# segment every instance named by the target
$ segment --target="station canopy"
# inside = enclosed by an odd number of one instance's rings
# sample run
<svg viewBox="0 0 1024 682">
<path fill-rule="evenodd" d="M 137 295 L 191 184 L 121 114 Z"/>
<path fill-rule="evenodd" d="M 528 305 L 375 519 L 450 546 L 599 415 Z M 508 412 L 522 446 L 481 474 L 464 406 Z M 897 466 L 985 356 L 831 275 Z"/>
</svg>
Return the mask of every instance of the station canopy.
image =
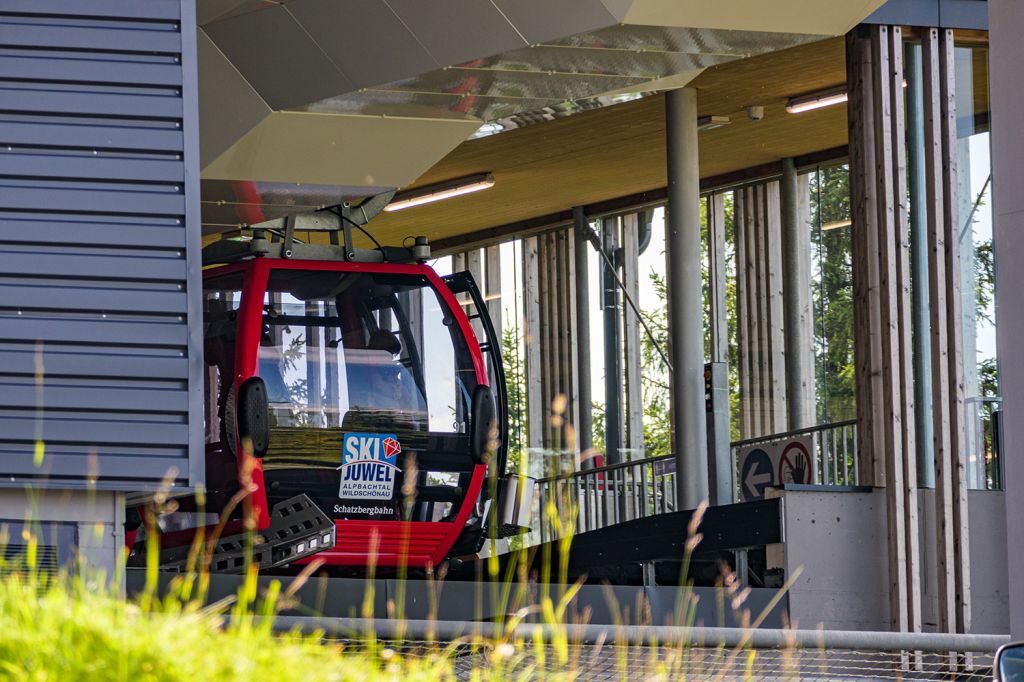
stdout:
<svg viewBox="0 0 1024 682">
<path fill-rule="evenodd" d="M 672 0 L 358 0 L 200 0 L 198 4 L 203 225 L 208 236 L 392 189 L 421 186 L 488 171 L 496 183 L 488 192 L 378 217 L 372 227 L 380 241 L 397 242 L 414 233 L 443 241 L 587 204 L 664 186 L 664 104 L 658 93 L 689 84 L 698 89 L 699 114 L 728 121 L 700 134 L 702 178 L 846 144 L 845 106 L 797 116 L 784 112 L 787 98 L 845 83 L 842 35 L 882 4 L 882 0 L 820 0 L 810 11 L 806 0 L 723 0 L 695 3 Z M 749 106 L 764 106 L 764 118 L 755 121 L 745 113 Z"/>
</svg>

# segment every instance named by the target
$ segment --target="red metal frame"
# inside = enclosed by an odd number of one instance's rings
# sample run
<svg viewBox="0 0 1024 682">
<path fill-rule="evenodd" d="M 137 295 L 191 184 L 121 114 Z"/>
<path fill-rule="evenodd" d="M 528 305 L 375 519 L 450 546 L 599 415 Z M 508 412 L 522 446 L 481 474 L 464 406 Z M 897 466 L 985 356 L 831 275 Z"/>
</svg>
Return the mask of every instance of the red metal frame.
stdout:
<svg viewBox="0 0 1024 682">
<path fill-rule="evenodd" d="M 465 527 L 486 477 L 486 464 L 475 464 L 460 508 L 452 522 L 418 522 L 363 520 L 336 520 L 337 542 L 335 548 L 321 552 L 298 563 L 321 559 L 329 565 L 348 566 L 370 565 L 424 567 L 437 565 L 443 560 Z M 489 385 L 485 363 L 475 332 L 461 305 L 445 284 L 429 266 L 416 264 L 351 263 L 340 261 L 282 260 L 258 258 L 250 261 L 204 270 L 204 279 L 244 271 L 245 275 L 237 324 L 234 387 L 236 393 L 242 383 L 257 374 L 259 343 L 262 327 L 264 299 L 271 269 L 423 275 L 440 295 L 457 322 L 473 362 L 478 384 Z M 238 443 L 239 478 L 243 481 L 247 468 L 254 492 L 247 499 L 247 512 L 256 515 L 259 529 L 265 529 L 270 523 L 262 460 L 243 454 Z"/>
</svg>

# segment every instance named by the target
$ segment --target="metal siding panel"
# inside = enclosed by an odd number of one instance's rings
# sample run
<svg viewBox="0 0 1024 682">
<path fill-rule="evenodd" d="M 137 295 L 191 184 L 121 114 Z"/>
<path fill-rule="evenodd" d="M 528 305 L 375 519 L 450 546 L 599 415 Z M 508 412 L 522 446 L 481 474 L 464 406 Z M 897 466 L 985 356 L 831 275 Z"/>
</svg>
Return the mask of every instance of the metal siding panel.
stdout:
<svg viewBox="0 0 1024 682">
<path fill-rule="evenodd" d="M 183 145 L 183 136 L 180 130 L 118 125 L 113 120 L 109 126 L 85 124 L 49 123 L 44 120 L 38 122 L 0 121 L 0 144 L 83 149 L 101 149 L 115 151 L 146 150 L 162 152 L 181 152 Z"/>
<path fill-rule="evenodd" d="M 160 412 L 165 411 L 185 413 L 188 409 L 187 398 L 184 391 L 173 389 L 133 389 L 129 381 L 122 387 L 69 386 L 61 383 L 58 378 L 44 383 L 42 389 L 42 402 L 48 410 L 75 410 L 86 404 L 97 410 L 116 410 Z M 8 378 L 0 378 L 0 408 L 16 408 L 37 403 L 39 391 L 33 380 L 17 383 Z M 108 437 L 104 441 L 117 441 L 116 429 L 111 429 Z M 44 421 L 44 427 L 49 420 L 48 416 Z"/>
<path fill-rule="evenodd" d="M 86 53 L 78 55 L 63 55 L 56 53 L 52 56 L 34 55 L 30 57 L 20 52 L 16 54 L 0 54 L 0 78 L 7 79 L 34 80 L 42 82 L 51 81 L 77 81 L 98 83 L 176 86 L 181 84 L 181 67 L 167 58 L 167 63 L 153 63 L 122 61 L 114 62 L 108 59 L 87 59 Z"/>
<path fill-rule="evenodd" d="M 110 378 L 131 377 L 145 377 L 155 379 L 170 379 L 183 381 L 188 379 L 188 361 L 182 357 L 165 357 L 130 354 L 122 348 L 118 354 L 91 353 L 86 351 L 68 352 L 54 349 L 52 345 L 44 345 L 42 360 L 46 376 L 69 376 Z M 0 345 L 0 375 L 21 375 L 30 376 L 35 374 L 36 352 L 34 348 L 15 349 L 5 345 Z"/>
<path fill-rule="evenodd" d="M 101 344 L 115 342 L 130 346 L 185 346 L 188 331 L 184 323 L 126 321 L 65 319 L 24 314 L 18 316 L 0 313 L 0 340 L 32 342 L 56 339 L 64 342 Z M 93 407 L 86 400 L 81 406 Z"/>
<path fill-rule="evenodd" d="M 181 98 L 168 95 L 149 95 L 113 93 L 98 91 L 56 91 L 9 87 L 0 89 L 0 109 L 34 113 L 60 114 L 74 111 L 80 115 L 101 115 L 115 113 L 119 116 L 145 118 L 181 118 Z"/>
<path fill-rule="evenodd" d="M 39 437 L 46 443 L 77 443 L 86 442 L 149 446 L 155 443 L 177 443 L 187 440 L 188 425 L 184 423 L 177 424 L 165 423 L 76 419 L 63 419 L 57 415 L 47 414 L 40 427 L 36 420 L 5 416 L 0 412 L 0 440 L 10 442 L 24 441 L 33 442 Z"/>
<path fill-rule="evenodd" d="M 82 2 L 82 0 L 4 0 L 2 7 L 3 13 L 16 13 L 20 12 L 45 15 L 71 15 L 120 19 L 138 19 L 175 20 L 180 18 L 180 0 L 147 0 L 143 3 L 136 0 L 106 0 L 102 2 Z"/>
<path fill-rule="evenodd" d="M 115 452 L 103 445 L 80 453 L 50 453 L 48 448 L 41 468 L 34 465 L 34 444 L 5 444 L 0 440 L 0 460 L 4 461 L 5 474 L 12 476 L 37 476 L 73 478 L 112 478 L 116 480 L 161 481 L 172 468 L 181 473 L 181 458 L 175 456 L 174 450 L 148 451 L 132 447 L 132 454 Z M 59 487 L 59 481 L 51 481 L 54 487 Z M 136 456 L 137 451 L 144 456 Z"/>
<path fill-rule="evenodd" d="M 133 218 L 100 222 L 98 218 L 90 221 L 80 216 L 45 216 L 22 214 L 5 214 L 0 211 L 0 242 L 40 244 L 66 244 L 71 240 L 96 247 L 125 245 L 125 243 L 142 244 L 156 248 L 185 248 L 185 235 L 180 225 L 173 225 L 166 219 L 152 219 L 147 223 L 145 218 Z"/>
<path fill-rule="evenodd" d="M 37 479 L 40 485 L 78 485 L 98 474 L 102 483 L 129 491 L 159 484 L 170 469 L 177 470 L 176 484 L 203 482 L 201 271 L 199 260 L 199 166 L 194 3 L 189 0 L 96 0 L 82 4 L 68 0 L 5 0 L 0 11 L 0 145 L 35 148 L 0 155 L 0 259 L 0 476 Z M 47 449 L 43 467 L 36 469 L 32 456 L 40 430 Z M 107 151 L 132 152 L 134 156 L 113 157 Z M 40 358 L 44 380 L 35 384 Z"/>
<path fill-rule="evenodd" d="M 16 301 L 22 309 L 57 309 L 71 311 L 100 311 L 110 313 L 128 313 L 149 309 L 155 306 L 163 313 L 186 313 L 186 294 L 182 291 L 151 291 L 143 290 L 107 289 L 96 287 L 64 287 L 56 285 L 42 285 L 34 284 L 12 285 L 0 281 L 0 301 Z"/>
<path fill-rule="evenodd" d="M 76 189 L 70 184 L 65 187 L 39 188 L 0 185 L 0 206 L 9 209 L 32 211 L 43 207 L 58 211 L 72 211 L 76 209 L 93 213 L 114 213 L 137 214 L 181 215 L 184 211 L 184 196 L 170 192 L 124 191 L 120 192 L 91 189 Z"/>
<path fill-rule="evenodd" d="M 137 51 L 144 53 L 179 53 L 181 46 L 180 34 L 176 31 L 63 25 L 56 23 L 26 23 L 0 19 L 0 46 L 15 47 L 77 49 L 119 52 Z"/>
<path fill-rule="evenodd" d="M 135 159 L 76 154 L 41 154 L 5 153 L 0 149 L 0 176 L 32 176 L 40 178 L 94 178 L 101 177 L 107 180 L 150 182 L 181 183 L 185 179 L 181 162 L 169 156 L 164 159 Z"/>
<path fill-rule="evenodd" d="M 0 274 L 34 277 L 99 277 L 124 280 L 179 281 L 183 279 L 183 258 L 147 258 L 118 256 L 115 252 L 110 255 L 79 255 L 68 253 L 44 253 L 20 248 L 0 250 Z M 0 188 L 0 201 L 5 193 Z M 7 301 L 6 307 L 15 301 Z M 153 312 L 161 312 L 156 307 Z"/>
</svg>

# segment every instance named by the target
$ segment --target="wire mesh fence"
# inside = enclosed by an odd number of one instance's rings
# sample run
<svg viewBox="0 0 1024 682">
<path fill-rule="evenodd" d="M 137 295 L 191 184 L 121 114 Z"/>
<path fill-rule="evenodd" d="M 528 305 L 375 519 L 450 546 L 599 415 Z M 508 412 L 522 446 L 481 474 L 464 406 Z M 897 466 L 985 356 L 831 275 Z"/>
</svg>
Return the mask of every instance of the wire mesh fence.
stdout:
<svg viewBox="0 0 1024 682">
<path fill-rule="evenodd" d="M 949 681 L 992 680 L 993 653 L 963 652 L 877 651 L 830 649 L 679 646 L 663 646 L 604 643 L 553 645 L 526 641 L 517 643 L 412 641 L 385 642 L 385 655 L 446 657 L 457 679 L 572 680 L 591 682 L 676 680 L 713 681 L 753 680 L 776 681 L 854 681 L 879 680 Z M 365 642 L 353 639 L 344 641 L 346 647 L 360 648 Z"/>
<path fill-rule="evenodd" d="M 437 621 L 399 621 L 387 619 L 317 619 L 286 617 L 275 622 L 276 628 L 315 630 L 351 649 L 373 648 L 377 655 L 444 659 L 456 679 L 495 680 L 653 681 L 658 680 L 840 680 L 913 680 L 917 681 L 990 680 L 995 649 L 1008 641 L 1008 636 L 988 635 L 704 627 L 606 625 Z"/>
</svg>

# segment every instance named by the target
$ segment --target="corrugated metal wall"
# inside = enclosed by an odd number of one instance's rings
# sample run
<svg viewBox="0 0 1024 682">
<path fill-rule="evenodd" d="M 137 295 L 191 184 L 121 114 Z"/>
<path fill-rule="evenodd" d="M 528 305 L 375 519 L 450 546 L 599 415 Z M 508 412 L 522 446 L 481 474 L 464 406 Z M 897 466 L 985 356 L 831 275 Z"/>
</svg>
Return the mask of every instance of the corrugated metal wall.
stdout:
<svg viewBox="0 0 1024 682">
<path fill-rule="evenodd" d="M 75 486 L 94 478 L 101 487 L 135 490 L 153 486 L 172 472 L 175 486 L 202 482 L 202 401 L 195 24 L 194 0 L 0 0 L 0 485 L 28 477 L 43 478 L 56 486 Z"/>
</svg>

